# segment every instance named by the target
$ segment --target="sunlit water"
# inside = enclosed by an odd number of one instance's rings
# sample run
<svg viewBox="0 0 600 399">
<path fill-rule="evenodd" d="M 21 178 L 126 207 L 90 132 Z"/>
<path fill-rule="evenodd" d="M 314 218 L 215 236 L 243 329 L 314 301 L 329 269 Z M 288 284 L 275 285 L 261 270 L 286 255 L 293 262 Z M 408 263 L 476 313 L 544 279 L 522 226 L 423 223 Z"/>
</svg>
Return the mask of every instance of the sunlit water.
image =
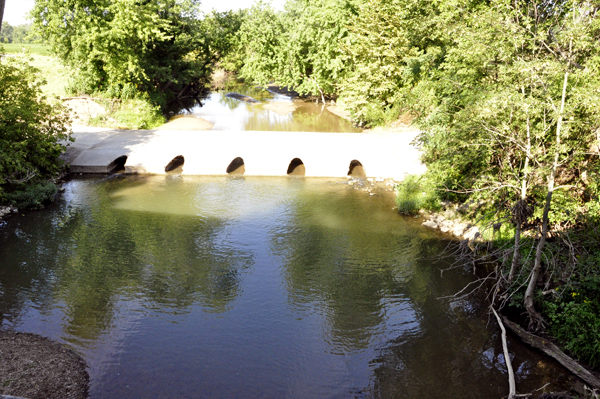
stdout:
<svg viewBox="0 0 600 399">
<path fill-rule="evenodd" d="M 508 393 L 503 357 L 496 325 L 487 321 L 483 302 L 477 299 L 439 299 L 457 293 L 472 277 L 467 269 L 439 273 L 449 264 L 434 259 L 448 245 L 433 232 L 421 227 L 418 219 L 401 217 L 394 209 L 393 195 L 385 188 L 334 180 L 156 176 L 71 180 L 59 202 L 42 211 L 12 218 L 0 230 L 0 327 L 6 329 L 34 332 L 66 344 L 82 355 L 89 365 L 92 398 L 497 398 Z M 565 379 L 559 367 L 510 339 L 519 390 L 524 392 Z"/>
<path fill-rule="evenodd" d="M 213 130 L 284 131 L 330 132 L 361 132 L 348 121 L 328 111 L 325 105 L 293 99 L 289 97 L 272 93 L 262 89 L 240 84 L 231 84 L 226 91 L 212 92 L 202 100 L 202 105 L 195 105 L 181 111 L 182 115 L 201 118 L 214 124 Z M 278 113 L 265 107 L 269 103 L 285 103 L 294 105 L 295 110 L 284 114 Z M 235 92 L 249 96 L 261 102 L 255 105 L 225 96 L 229 92 Z"/>
</svg>

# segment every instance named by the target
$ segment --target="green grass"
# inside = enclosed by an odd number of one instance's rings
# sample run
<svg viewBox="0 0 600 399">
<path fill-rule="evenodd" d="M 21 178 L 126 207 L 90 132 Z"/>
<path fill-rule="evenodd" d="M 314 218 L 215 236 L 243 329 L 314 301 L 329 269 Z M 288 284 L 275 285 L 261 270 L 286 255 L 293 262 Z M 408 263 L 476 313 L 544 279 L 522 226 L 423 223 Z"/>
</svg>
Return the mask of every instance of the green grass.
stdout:
<svg viewBox="0 0 600 399">
<path fill-rule="evenodd" d="M 41 70 L 40 74 L 47 82 L 42 88 L 43 93 L 48 96 L 56 96 L 63 97 L 68 95 L 65 88 L 71 73 L 70 69 L 66 67 L 55 57 L 36 54 L 31 54 L 33 61 L 29 64 Z"/>
<path fill-rule="evenodd" d="M 27 49 L 31 54 L 35 54 L 47 56 L 51 54 L 49 50 L 49 47 L 43 44 L 19 43 L 1 43 L 7 53 L 15 53 L 22 52 L 23 49 Z"/>
</svg>

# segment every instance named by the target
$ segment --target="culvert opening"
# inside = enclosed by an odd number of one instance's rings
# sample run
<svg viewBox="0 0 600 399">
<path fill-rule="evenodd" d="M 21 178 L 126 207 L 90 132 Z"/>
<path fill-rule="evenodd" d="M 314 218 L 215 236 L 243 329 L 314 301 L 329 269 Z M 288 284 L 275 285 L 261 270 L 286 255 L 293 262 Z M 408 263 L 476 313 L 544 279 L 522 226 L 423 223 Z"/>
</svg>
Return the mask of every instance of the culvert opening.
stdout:
<svg viewBox="0 0 600 399">
<path fill-rule="evenodd" d="M 291 176 L 304 176 L 305 174 L 305 167 L 303 161 L 299 158 L 294 158 L 290 163 L 287 170 L 287 174 Z"/>
<path fill-rule="evenodd" d="M 184 157 L 181 155 L 174 157 L 167 165 L 165 168 L 165 173 L 172 172 L 181 172 L 185 161 Z"/>
<path fill-rule="evenodd" d="M 230 175 L 243 175 L 245 172 L 245 167 L 243 159 L 240 157 L 235 157 L 229 165 L 226 170 L 226 173 Z"/>
<path fill-rule="evenodd" d="M 349 168 L 348 175 L 349 176 L 357 178 L 366 178 L 366 173 L 363 166 L 360 161 L 359 161 L 355 159 L 350 162 Z"/>
<path fill-rule="evenodd" d="M 110 174 L 122 172 L 125 170 L 125 164 L 127 160 L 128 157 L 126 155 L 122 155 L 117 158 L 108 165 L 107 168 L 108 173 Z"/>
</svg>

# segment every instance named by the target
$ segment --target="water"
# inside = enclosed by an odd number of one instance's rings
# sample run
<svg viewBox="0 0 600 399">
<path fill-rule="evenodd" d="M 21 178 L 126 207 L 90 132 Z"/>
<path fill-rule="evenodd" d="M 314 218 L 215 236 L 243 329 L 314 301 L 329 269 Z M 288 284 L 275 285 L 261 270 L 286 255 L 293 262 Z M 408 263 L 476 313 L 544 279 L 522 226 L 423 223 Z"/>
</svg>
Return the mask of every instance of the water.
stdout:
<svg viewBox="0 0 600 399">
<path fill-rule="evenodd" d="M 199 117 L 214 124 L 213 130 L 286 131 L 327 132 L 361 132 L 362 130 L 353 126 L 349 121 L 341 118 L 327 110 L 327 106 L 295 99 L 250 86 L 231 82 L 225 91 L 211 92 L 206 98 L 202 99 L 202 105 L 191 105 L 189 109 L 183 109 L 177 113 L 187 117 Z M 258 104 L 251 104 L 225 96 L 230 92 L 234 92 L 252 97 L 261 102 Z"/>
<path fill-rule="evenodd" d="M 455 293 L 473 278 L 467 270 L 439 271 L 449 264 L 434 259 L 447 245 L 436 233 L 421 227 L 418 219 L 400 217 L 394 209 L 392 192 L 363 183 L 350 186 L 345 180 L 156 176 L 131 176 L 100 179 L 79 179 L 68 182 L 62 199 L 48 209 L 12 218 L 0 230 L 0 328 L 38 333 L 63 343 L 80 353 L 89 365 L 92 398 L 434 398 L 492 398 L 508 394 L 498 329 L 486 316 L 483 302 L 477 299 L 438 299 Z M 509 339 L 520 393 L 552 383 L 547 389 L 557 388 L 567 377 L 559 366 Z"/>
</svg>

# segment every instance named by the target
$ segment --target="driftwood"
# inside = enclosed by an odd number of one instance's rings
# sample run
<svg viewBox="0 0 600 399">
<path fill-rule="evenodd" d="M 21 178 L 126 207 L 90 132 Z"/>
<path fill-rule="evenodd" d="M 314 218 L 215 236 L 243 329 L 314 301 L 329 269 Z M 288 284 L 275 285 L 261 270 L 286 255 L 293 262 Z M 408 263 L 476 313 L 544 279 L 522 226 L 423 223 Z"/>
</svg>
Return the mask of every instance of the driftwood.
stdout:
<svg viewBox="0 0 600 399">
<path fill-rule="evenodd" d="M 493 307 L 491 307 L 492 312 L 496 318 L 501 329 L 502 335 L 501 335 L 503 347 L 503 351 L 509 378 L 509 394 L 508 399 L 514 399 L 516 396 L 516 384 L 512 365 L 508 349 L 506 334 L 506 330 L 504 326 L 502 321 Z"/>
<path fill-rule="evenodd" d="M 595 389 L 600 389 L 600 380 L 577 362 L 563 352 L 555 345 L 549 341 L 526 331 L 522 328 L 505 317 L 503 319 L 504 325 L 520 337 L 522 341 L 552 357 L 571 372 Z"/>
</svg>

